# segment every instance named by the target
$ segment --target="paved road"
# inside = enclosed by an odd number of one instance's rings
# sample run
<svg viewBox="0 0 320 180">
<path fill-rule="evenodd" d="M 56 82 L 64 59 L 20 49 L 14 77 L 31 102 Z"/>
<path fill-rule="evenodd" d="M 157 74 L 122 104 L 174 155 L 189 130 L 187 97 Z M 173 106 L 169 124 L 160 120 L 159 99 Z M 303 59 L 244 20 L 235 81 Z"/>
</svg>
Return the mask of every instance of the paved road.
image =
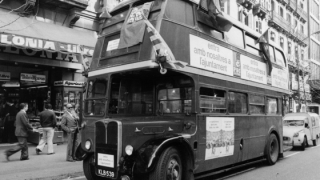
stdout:
<svg viewBox="0 0 320 180">
<path fill-rule="evenodd" d="M 315 147 L 309 147 L 304 151 L 300 151 L 300 149 L 293 149 L 284 153 L 284 158 L 278 161 L 275 165 L 271 166 L 265 165 L 265 162 L 258 163 L 239 169 L 235 170 L 222 174 L 201 179 L 202 180 L 320 180 L 320 147 L 319 145 Z M 75 178 L 75 180 L 87 180 L 83 176 L 81 177 Z"/>
</svg>

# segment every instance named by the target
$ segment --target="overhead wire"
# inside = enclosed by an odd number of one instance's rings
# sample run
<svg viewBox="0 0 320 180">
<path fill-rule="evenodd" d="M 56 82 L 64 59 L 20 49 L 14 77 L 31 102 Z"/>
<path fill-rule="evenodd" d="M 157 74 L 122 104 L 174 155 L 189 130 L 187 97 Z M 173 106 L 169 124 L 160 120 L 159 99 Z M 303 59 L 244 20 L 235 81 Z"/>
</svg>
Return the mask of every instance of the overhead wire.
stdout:
<svg viewBox="0 0 320 180">
<path fill-rule="evenodd" d="M 31 23 L 25 27 L 20 29 L 4 29 L 3 32 L 8 31 L 19 31 L 27 29 L 27 28 L 36 23 L 38 23 L 33 21 L 36 19 L 36 18 L 38 14 L 39 10 L 39 2 L 40 4 L 39 0 L 37 2 L 37 8 L 36 13 L 32 19 Z M 20 15 L 15 21 L 21 17 Z M 11 25 L 13 23 L 12 21 Z M 2 27 L 0 27 L 0 28 L 4 28 Z"/>
</svg>

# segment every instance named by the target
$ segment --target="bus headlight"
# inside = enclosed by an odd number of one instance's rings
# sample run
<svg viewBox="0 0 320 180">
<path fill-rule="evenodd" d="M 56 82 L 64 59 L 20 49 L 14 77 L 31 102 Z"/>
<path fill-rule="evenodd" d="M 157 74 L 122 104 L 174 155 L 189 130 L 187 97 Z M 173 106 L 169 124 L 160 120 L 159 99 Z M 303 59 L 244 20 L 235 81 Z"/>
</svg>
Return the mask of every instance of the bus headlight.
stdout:
<svg viewBox="0 0 320 180">
<path fill-rule="evenodd" d="M 88 139 L 85 143 L 85 148 L 88 150 L 90 150 L 91 146 L 91 141 L 89 140 Z"/>
<path fill-rule="evenodd" d="M 131 156 L 133 152 L 133 147 L 131 145 L 127 145 L 125 149 L 126 154 L 129 156 Z"/>
</svg>

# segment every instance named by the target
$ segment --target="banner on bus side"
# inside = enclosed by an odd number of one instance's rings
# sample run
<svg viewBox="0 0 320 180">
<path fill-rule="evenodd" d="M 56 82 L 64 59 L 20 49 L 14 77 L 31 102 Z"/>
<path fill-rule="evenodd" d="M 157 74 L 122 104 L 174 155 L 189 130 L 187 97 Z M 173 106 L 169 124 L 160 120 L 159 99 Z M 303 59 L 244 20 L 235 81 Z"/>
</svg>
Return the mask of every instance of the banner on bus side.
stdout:
<svg viewBox="0 0 320 180">
<path fill-rule="evenodd" d="M 206 120 L 206 141 L 205 160 L 213 159 L 228 156 L 230 156 L 234 154 L 234 140 L 235 126 L 234 117 L 207 117 Z"/>
</svg>

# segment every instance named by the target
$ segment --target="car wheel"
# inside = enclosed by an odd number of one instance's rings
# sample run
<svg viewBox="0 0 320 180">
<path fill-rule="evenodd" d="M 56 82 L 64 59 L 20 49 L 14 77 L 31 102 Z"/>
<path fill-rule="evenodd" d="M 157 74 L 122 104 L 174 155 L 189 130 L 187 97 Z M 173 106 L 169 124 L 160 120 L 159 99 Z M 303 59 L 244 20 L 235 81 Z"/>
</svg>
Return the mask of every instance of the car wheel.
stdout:
<svg viewBox="0 0 320 180">
<path fill-rule="evenodd" d="M 94 164 L 94 155 L 92 155 L 83 160 L 83 166 L 84 174 L 87 180 L 100 180 L 105 179 L 101 177 L 96 175 L 95 172 L 93 164 Z"/>
<path fill-rule="evenodd" d="M 319 137 L 317 136 L 315 140 L 313 140 L 313 145 L 316 146 L 317 146 Z"/>
<path fill-rule="evenodd" d="M 182 164 L 181 158 L 179 153 L 176 148 L 170 147 L 169 147 L 162 153 L 156 166 L 155 170 L 150 174 L 149 179 L 152 180 L 182 180 L 183 169 Z"/>
<path fill-rule="evenodd" d="M 305 136 L 304 139 L 304 140 L 301 146 L 301 150 L 304 151 L 307 145 L 307 140 Z"/>
<path fill-rule="evenodd" d="M 273 165 L 277 162 L 279 155 L 280 149 L 279 145 L 278 140 L 275 134 L 271 134 L 268 139 L 268 141 L 266 147 L 266 156 L 267 164 L 272 165 Z"/>
</svg>

